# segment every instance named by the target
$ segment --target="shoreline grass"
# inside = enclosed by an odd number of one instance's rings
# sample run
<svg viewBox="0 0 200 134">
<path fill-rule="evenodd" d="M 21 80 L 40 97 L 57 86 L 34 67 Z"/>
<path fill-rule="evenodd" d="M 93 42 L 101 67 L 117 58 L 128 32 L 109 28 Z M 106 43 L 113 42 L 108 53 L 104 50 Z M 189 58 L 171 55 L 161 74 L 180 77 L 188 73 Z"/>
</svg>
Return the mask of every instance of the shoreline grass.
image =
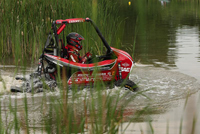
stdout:
<svg viewBox="0 0 200 134">
<path fill-rule="evenodd" d="M 138 128 L 129 128 L 134 124 L 136 124 L 138 119 L 145 114 L 148 118 L 148 114 L 152 110 L 147 106 L 137 112 L 129 113 L 132 117 L 127 120 L 125 118 L 126 114 L 126 108 L 130 102 L 134 101 L 134 97 L 143 94 L 138 92 L 128 99 L 125 100 L 126 94 L 122 95 L 119 90 L 115 94 L 111 91 L 102 90 L 99 85 L 96 90 L 86 92 L 74 91 L 63 90 L 56 95 L 45 93 L 40 94 L 40 96 L 28 94 L 24 93 L 21 97 L 17 98 L 17 96 L 9 97 L 7 101 L 1 101 L 0 106 L 1 106 L 0 113 L 1 113 L 0 120 L 0 134 L 7 133 L 19 133 L 23 132 L 28 133 L 38 132 L 47 133 L 91 133 L 89 134 L 98 133 L 126 133 L 127 130 L 134 130 Z M 199 100 L 195 103 L 186 99 L 181 117 L 179 123 L 179 133 L 181 134 L 185 132 L 185 131 L 193 133 L 197 132 L 197 123 L 198 111 L 195 111 L 194 114 L 191 114 L 191 109 L 188 109 L 192 106 L 198 108 Z M 147 119 L 142 122 L 147 122 L 148 130 L 152 134 L 157 132 L 157 129 L 151 119 Z M 166 132 L 168 133 L 172 131 L 170 127 L 170 122 L 171 121 L 167 120 Z M 186 127 L 183 127 L 188 119 L 188 116 L 193 118 L 189 120 L 193 122 Z M 147 130 L 141 127 L 141 132 L 145 132 Z"/>
<path fill-rule="evenodd" d="M 124 96 L 121 96 L 120 92 L 112 96 L 111 93 L 101 89 L 100 85 L 96 91 L 89 92 L 81 94 L 77 91 L 73 90 L 70 98 L 67 90 L 63 89 L 58 96 L 51 95 L 47 93 L 42 93 L 43 95 L 38 98 L 37 95 L 35 97 L 30 94 L 24 94 L 22 98 L 17 99 L 17 96 L 13 98 L 9 97 L 9 101 L 3 101 L 3 107 L 7 107 L 5 102 L 9 102 L 9 106 L 5 113 L 2 113 L 2 105 L 0 111 L 1 115 L 0 122 L 2 132 L 10 133 L 14 131 L 14 133 L 21 133 L 22 131 L 26 133 L 30 133 L 32 131 L 38 131 L 38 128 L 36 126 L 40 125 L 41 132 L 48 133 L 85 133 L 86 131 L 89 133 L 101 133 L 105 132 L 110 133 L 115 133 L 119 132 L 119 128 L 124 121 L 123 115 L 124 109 L 134 98 L 134 97 L 122 102 L 121 100 L 124 100 Z M 37 110 L 35 111 L 35 106 Z M 7 115 L 3 117 L 2 115 Z M 37 120 L 39 117 L 39 121 Z"/>
<path fill-rule="evenodd" d="M 30 59 L 37 59 L 41 53 L 49 31 L 50 31 L 52 21 L 57 19 L 78 18 L 84 18 L 89 17 L 94 20 L 103 32 L 103 36 L 107 37 L 109 43 L 112 43 L 110 36 L 116 33 L 115 29 L 118 25 L 116 24 L 117 20 L 117 11 L 115 7 L 115 2 L 111 1 L 111 2 L 105 0 L 101 1 L 97 0 L 91 0 L 87 2 L 83 1 L 77 1 L 79 2 L 69 0 L 65 1 L 56 1 L 51 0 L 47 2 L 38 0 L 29 1 L 25 1 L 19 0 L 14 2 L 11 0 L 5 0 L 0 2 L 0 20 L 1 24 L 0 41 L 1 45 L 0 50 L 0 54 L 3 57 L 11 56 L 16 59 L 23 59 L 26 57 L 33 57 Z M 79 31 L 83 30 L 85 34 L 88 32 L 81 28 L 76 30 Z M 20 55 L 22 57 L 17 57 Z M 14 62 L 17 64 L 17 61 Z"/>
</svg>

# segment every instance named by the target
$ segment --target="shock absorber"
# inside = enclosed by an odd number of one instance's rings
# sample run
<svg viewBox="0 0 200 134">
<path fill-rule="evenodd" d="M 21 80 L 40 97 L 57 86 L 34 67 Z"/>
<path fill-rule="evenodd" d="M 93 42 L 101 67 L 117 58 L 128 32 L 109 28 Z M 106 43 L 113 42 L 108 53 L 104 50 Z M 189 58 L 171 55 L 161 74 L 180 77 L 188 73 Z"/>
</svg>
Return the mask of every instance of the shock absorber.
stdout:
<svg viewBox="0 0 200 134">
<path fill-rule="evenodd" d="M 122 79 L 121 68 L 121 64 L 119 62 L 118 64 L 119 76 L 120 79 Z"/>
<path fill-rule="evenodd" d="M 38 72 L 39 76 L 41 76 L 42 70 L 42 58 L 39 59 L 38 68 Z"/>
</svg>

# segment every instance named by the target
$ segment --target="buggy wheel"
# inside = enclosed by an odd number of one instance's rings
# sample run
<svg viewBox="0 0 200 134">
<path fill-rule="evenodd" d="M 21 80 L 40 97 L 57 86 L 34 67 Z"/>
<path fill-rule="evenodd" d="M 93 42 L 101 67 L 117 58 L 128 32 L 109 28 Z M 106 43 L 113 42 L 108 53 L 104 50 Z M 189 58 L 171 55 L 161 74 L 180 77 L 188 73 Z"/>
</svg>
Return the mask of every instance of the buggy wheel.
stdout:
<svg viewBox="0 0 200 134">
<path fill-rule="evenodd" d="M 13 92 L 23 92 L 23 89 L 19 87 L 15 86 L 11 86 L 10 91 Z"/>
<path fill-rule="evenodd" d="M 128 79 L 120 79 L 116 81 L 115 84 L 117 86 L 122 87 L 126 87 L 124 88 L 131 90 L 129 91 L 133 91 L 133 92 L 138 90 L 138 88 L 136 84 L 132 81 Z"/>
</svg>

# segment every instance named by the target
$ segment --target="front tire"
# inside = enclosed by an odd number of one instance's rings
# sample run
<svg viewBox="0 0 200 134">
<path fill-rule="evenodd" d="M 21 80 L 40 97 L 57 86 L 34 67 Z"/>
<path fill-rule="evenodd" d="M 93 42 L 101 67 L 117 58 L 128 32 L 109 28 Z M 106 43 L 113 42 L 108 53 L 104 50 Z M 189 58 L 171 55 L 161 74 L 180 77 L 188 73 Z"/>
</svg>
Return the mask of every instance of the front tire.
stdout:
<svg viewBox="0 0 200 134">
<path fill-rule="evenodd" d="M 121 87 L 125 87 L 126 89 L 130 89 L 129 90 L 134 92 L 138 90 L 138 86 L 132 81 L 128 79 L 120 79 L 116 81 L 115 84 L 116 86 Z"/>
</svg>

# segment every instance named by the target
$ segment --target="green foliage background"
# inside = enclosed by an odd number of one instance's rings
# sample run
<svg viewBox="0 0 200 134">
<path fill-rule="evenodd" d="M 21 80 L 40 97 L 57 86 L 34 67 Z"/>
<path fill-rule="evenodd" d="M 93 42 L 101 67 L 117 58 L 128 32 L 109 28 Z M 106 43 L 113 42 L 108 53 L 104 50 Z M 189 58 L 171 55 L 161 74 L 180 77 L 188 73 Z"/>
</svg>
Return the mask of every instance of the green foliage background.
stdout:
<svg viewBox="0 0 200 134">
<path fill-rule="evenodd" d="M 5 57 L 10 56 L 14 57 L 16 62 L 21 59 L 32 57 L 32 59 L 37 59 L 40 55 L 44 46 L 45 40 L 46 42 L 47 35 L 51 28 L 51 24 L 53 20 L 61 19 L 74 18 L 84 18 L 88 17 L 92 19 L 97 25 L 107 39 L 110 44 L 111 42 L 111 38 L 117 32 L 115 32 L 118 28 L 116 23 L 118 18 L 116 15 L 118 11 L 117 10 L 115 1 L 97 0 L 79 1 L 81 0 L 64 0 L 66 1 L 58 0 L 43 0 L 45 1 L 37 0 L 30 0 L 32 1 L 24 0 L 15 0 L 17 1 L 9 0 L 4 0 L 0 2 L 0 53 L 1 57 Z M 87 37 L 86 32 L 83 27 L 75 29 L 78 31 L 84 31 L 83 34 Z"/>
</svg>

